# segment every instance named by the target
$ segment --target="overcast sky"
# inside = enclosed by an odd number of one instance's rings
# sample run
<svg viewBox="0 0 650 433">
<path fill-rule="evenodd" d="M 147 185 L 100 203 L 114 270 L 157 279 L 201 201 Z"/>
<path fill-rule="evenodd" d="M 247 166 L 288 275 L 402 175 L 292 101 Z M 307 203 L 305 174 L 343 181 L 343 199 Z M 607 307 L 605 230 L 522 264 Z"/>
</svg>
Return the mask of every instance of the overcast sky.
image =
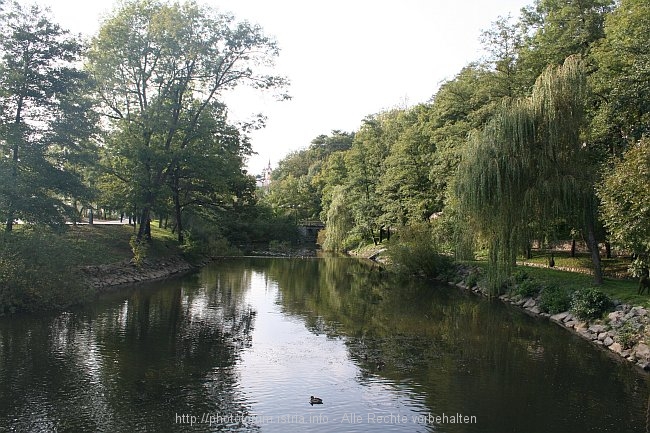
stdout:
<svg viewBox="0 0 650 433">
<path fill-rule="evenodd" d="M 289 92 L 293 99 L 278 103 L 271 96 L 259 97 L 248 92 L 227 96 L 232 120 L 245 120 L 260 112 L 268 117 L 266 128 L 251 134 L 253 149 L 256 153 L 248 163 L 250 172 L 257 175 L 270 159 L 273 168 L 289 152 L 307 147 L 313 138 L 336 129 L 351 132 L 358 129 L 363 118 L 390 108 L 409 106 L 428 101 L 444 80 L 452 78 L 464 66 L 481 57 L 480 33 L 499 17 L 510 14 L 517 16 L 521 7 L 532 4 L 534 0 L 336 0 L 320 1 L 302 0 L 197 0 L 225 12 L 230 12 L 239 20 L 245 20 L 261 25 L 267 35 L 275 37 L 281 50 L 277 63 L 277 73 L 288 77 L 292 83 Z M 39 4 L 50 7 L 55 20 L 66 29 L 89 36 L 95 34 L 104 15 L 120 2 L 113 0 L 37 0 Z"/>
</svg>

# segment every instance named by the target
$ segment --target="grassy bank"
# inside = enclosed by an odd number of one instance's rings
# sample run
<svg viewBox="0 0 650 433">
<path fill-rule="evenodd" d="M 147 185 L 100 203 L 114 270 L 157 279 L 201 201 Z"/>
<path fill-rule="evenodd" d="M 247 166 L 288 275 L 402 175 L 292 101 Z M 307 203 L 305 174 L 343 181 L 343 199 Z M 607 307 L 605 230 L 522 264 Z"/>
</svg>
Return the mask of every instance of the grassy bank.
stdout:
<svg viewBox="0 0 650 433">
<path fill-rule="evenodd" d="M 58 232 L 44 227 L 19 226 L 11 233 L 0 233 L 0 315 L 21 311 L 34 311 L 63 308 L 69 305 L 85 301 L 95 294 L 85 286 L 83 277 L 79 269 L 84 266 L 100 265 L 128 260 L 134 256 L 129 242 L 134 233 L 133 227 L 126 225 L 81 225 L 68 227 L 66 230 Z M 152 227 L 153 240 L 146 252 L 148 258 L 154 259 L 177 255 L 182 252 L 171 232 Z"/>
<path fill-rule="evenodd" d="M 534 286 L 539 289 L 543 287 L 559 287 L 569 292 L 594 287 L 593 277 L 590 275 L 592 262 L 588 253 L 579 253 L 573 258 L 568 251 L 553 251 L 553 257 L 555 264 L 554 268 L 547 267 L 551 252 L 535 251 L 532 258 L 525 261 L 532 265 L 520 264 L 515 267 L 513 278 L 527 279 L 529 286 Z M 368 245 L 355 250 L 354 254 L 363 257 L 368 257 L 382 251 L 381 255 L 400 265 L 401 269 L 410 273 L 432 278 L 453 279 L 454 270 L 450 270 L 448 274 L 442 268 L 446 263 L 430 259 L 438 253 L 426 237 L 426 233 L 416 232 L 404 239 L 393 239 L 378 246 Z M 603 285 L 596 287 L 611 298 L 627 304 L 650 308 L 650 295 L 637 295 L 638 279 L 618 277 L 625 275 L 631 261 L 629 257 L 616 257 L 609 259 L 602 259 L 603 269 L 606 276 Z M 472 279 L 481 280 L 487 273 L 488 261 L 482 257 L 478 260 L 459 263 L 465 267 L 475 267 L 483 271 Z M 422 255 L 429 259 L 423 262 Z M 572 271 L 562 270 L 558 268 L 572 269 Z"/>
</svg>

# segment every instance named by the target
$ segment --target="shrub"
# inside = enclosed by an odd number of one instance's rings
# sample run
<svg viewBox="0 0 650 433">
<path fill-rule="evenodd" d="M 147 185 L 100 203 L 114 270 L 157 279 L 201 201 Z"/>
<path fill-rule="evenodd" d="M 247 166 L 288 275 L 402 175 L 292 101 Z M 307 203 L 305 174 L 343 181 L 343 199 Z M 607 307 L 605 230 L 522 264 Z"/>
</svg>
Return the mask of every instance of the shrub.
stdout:
<svg viewBox="0 0 650 433">
<path fill-rule="evenodd" d="M 564 288 L 556 286 L 548 286 L 541 291 L 540 298 L 540 308 L 544 311 L 550 314 L 555 314 L 569 310 L 570 306 L 571 298 L 568 290 Z"/>
<path fill-rule="evenodd" d="M 129 244 L 131 248 L 133 255 L 132 261 L 136 266 L 141 267 L 145 260 L 147 256 L 149 248 L 149 244 L 146 240 L 139 241 L 135 235 L 130 238 Z"/>
<path fill-rule="evenodd" d="M 533 297 L 540 293 L 541 288 L 539 284 L 532 280 L 526 279 L 515 285 L 511 290 L 512 294 L 523 298 L 528 297 Z"/>
<path fill-rule="evenodd" d="M 637 331 L 634 326 L 631 322 L 626 322 L 617 329 L 616 341 L 620 343 L 623 349 L 630 349 L 637 341 L 639 336 Z"/>
<path fill-rule="evenodd" d="M 573 293 L 571 301 L 571 310 L 572 314 L 582 320 L 594 319 L 600 317 L 606 312 L 612 308 L 613 304 L 608 295 L 595 288 L 588 288 L 583 290 L 579 290 Z"/>
<path fill-rule="evenodd" d="M 434 244 L 430 227 L 425 223 L 399 228 L 399 239 L 391 238 L 391 244 L 388 250 L 388 255 L 396 271 L 403 274 L 414 275 L 422 275 L 426 277 L 435 278 L 446 272 L 451 265 L 452 259 L 445 255 L 439 253 Z"/>
<path fill-rule="evenodd" d="M 481 274 L 479 269 L 473 269 L 466 275 L 464 283 L 470 288 L 472 288 L 477 285 L 481 278 Z"/>
<path fill-rule="evenodd" d="M 519 284 L 525 281 L 530 281 L 530 278 L 527 273 L 526 270 L 520 269 L 516 271 L 512 274 L 512 279 L 515 284 Z"/>
</svg>

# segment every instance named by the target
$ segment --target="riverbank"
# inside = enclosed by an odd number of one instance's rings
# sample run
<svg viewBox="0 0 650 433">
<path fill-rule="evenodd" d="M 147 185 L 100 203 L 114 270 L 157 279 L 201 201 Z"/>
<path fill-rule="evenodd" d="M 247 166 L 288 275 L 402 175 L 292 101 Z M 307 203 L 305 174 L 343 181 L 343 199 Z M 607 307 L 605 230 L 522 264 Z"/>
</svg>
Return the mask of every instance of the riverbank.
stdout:
<svg viewBox="0 0 650 433">
<path fill-rule="evenodd" d="M 112 288 L 146 282 L 161 280 L 185 274 L 194 271 L 210 261 L 207 257 L 195 263 L 191 263 L 181 256 L 169 256 L 156 259 L 145 259 L 141 264 L 137 265 L 130 260 L 125 260 L 109 264 L 85 266 L 80 268 L 84 278 L 84 284 L 91 289 L 94 293 L 105 291 Z"/>
<path fill-rule="evenodd" d="M 614 310 L 609 312 L 602 318 L 590 320 L 581 320 L 570 309 L 555 314 L 551 314 L 543 311 L 541 299 L 541 294 L 534 296 L 522 296 L 510 294 L 502 294 L 497 299 L 519 308 L 526 313 L 534 317 L 549 320 L 565 329 L 590 342 L 597 347 L 608 351 L 621 359 L 632 363 L 645 371 L 650 371 L 650 335 L 647 331 L 650 327 L 650 315 L 647 309 L 641 306 L 635 306 L 614 300 Z M 465 278 L 462 282 L 449 281 L 446 283 L 470 292 L 489 299 L 488 289 L 475 282 L 467 284 Z M 465 277 L 469 274 L 468 268 L 460 267 L 459 275 Z"/>
<path fill-rule="evenodd" d="M 35 312 L 66 309 L 70 306 L 91 301 L 98 292 L 117 286 L 172 277 L 200 267 L 206 259 L 196 254 L 188 254 L 178 243 L 173 234 L 166 230 L 152 227 L 153 240 L 148 245 L 138 264 L 132 263 L 133 253 L 130 242 L 135 233 L 132 226 L 117 224 L 67 226 L 63 231 L 41 226 L 19 226 L 10 233 L 0 233 L 0 315 L 24 312 Z"/>
<path fill-rule="evenodd" d="M 545 311 L 541 290 L 534 290 L 527 294 L 525 290 L 518 290 L 518 284 L 522 286 L 526 284 L 521 282 L 513 284 L 508 292 L 499 296 L 499 300 L 520 309 L 528 315 L 551 322 L 588 341 L 600 349 L 607 351 L 618 359 L 635 364 L 639 368 L 645 371 L 650 371 L 650 310 L 647 306 L 613 299 L 612 308 L 599 318 L 587 320 L 580 319 L 569 309 L 552 314 Z M 535 275 L 537 284 L 543 285 L 545 275 L 549 286 L 565 286 L 567 292 L 584 289 L 591 287 L 582 271 L 577 274 L 561 270 L 540 269 L 544 265 L 536 264 L 533 269 L 521 264 L 520 269 Z M 455 271 L 443 279 L 445 283 L 488 299 L 490 295 L 487 288 L 482 282 L 482 267 L 467 265 L 456 265 Z M 372 245 L 350 252 L 352 256 L 369 259 L 386 264 L 385 247 Z M 620 294 L 628 292 L 625 297 L 637 301 L 632 283 L 625 283 L 612 281 L 609 286 L 622 286 L 602 291 Z M 544 271 L 553 272 L 552 278 L 543 274 Z"/>
</svg>

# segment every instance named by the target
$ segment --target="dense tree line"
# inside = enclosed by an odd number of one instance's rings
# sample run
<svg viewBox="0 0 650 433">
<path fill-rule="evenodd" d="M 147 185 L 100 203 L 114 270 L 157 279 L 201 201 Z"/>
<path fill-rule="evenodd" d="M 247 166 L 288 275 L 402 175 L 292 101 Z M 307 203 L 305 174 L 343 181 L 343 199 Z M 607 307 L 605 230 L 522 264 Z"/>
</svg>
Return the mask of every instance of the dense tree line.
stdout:
<svg viewBox="0 0 650 433">
<path fill-rule="evenodd" d="M 0 131 L 0 217 L 9 233 L 16 221 L 61 226 L 67 221 L 78 221 L 81 213 L 105 208 L 138 220 L 137 241 L 143 241 L 151 237 L 150 223 L 155 218 L 169 220 L 181 243 L 189 228 L 205 232 L 210 225 L 222 231 L 246 218 L 253 222 L 261 212 L 256 206 L 255 179 L 244 171 L 245 159 L 252 153 L 247 132 L 257 124 L 235 125 L 228 120 L 228 111 L 221 98 L 223 92 L 244 85 L 275 93 L 281 99 L 288 80 L 270 72 L 278 52 L 276 42 L 264 34 L 261 28 L 190 1 L 174 3 L 155 0 L 132 0 L 121 4 L 103 22 L 98 33 L 85 42 L 53 23 L 47 12 L 36 6 L 23 6 L 17 2 L 4 4 L 0 18 Z"/>
<path fill-rule="evenodd" d="M 320 218 L 327 223 L 326 248 L 348 249 L 382 237 L 386 228 L 428 224 L 436 243 L 464 258 L 480 247 L 487 248 L 494 273 L 492 283 L 496 291 L 519 254 L 528 254 L 532 243 L 582 236 L 591 250 L 597 284 L 602 280 L 598 242 L 612 242 L 635 253 L 637 268 L 647 267 L 650 248 L 647 196 L 650 189 L 648 134 L 650 122 L 650 4 L 644 0 L 589 0 L 573 1 L 537 0 L 517 17 L 499 17 L 482 35 L 486 56 L 464 67 L 455 77 L 442 84 L 428 103 L 385 111 L 365 118 L 357 131 L 320 137 L 304 150 L 291 154 L 280 163 L 266 200 L 280 213 L 293 212 L 304 218 Z M 327 143 L 339 141 L 346 136 L 346 146 L 326 147 Z"/>
<path fill-rule="evenodd" d="M 648 136 L 650 121 L 650 5 L 644 0 L 537 0 L 517 17 L 499 17 L 481 36 L 486 56 L 468 65 L 440 87 L 430 101 L 413 107 L 400 107 L 367 116 L 355 132 L 336 131 L 315 138 L 306 149 L 288 155 L 274 172 L 271 188 L 259 203 L 254 180 L 242 167 L 251 150 L 246 132 L 256 124 L 234 125 L 228 120 L 228 108 L 221 101 L 222 92 L 244 84 L 285 97 L 286 79 L 269 73 L 278 50 L 275 42 L 256 27 L 192 2 L 168 3 L 157 0 L 126 1 L 104 20 L 98 33 L 86 42 L 59 27 L 39 7 L 3 2 L 0 19 L 0 178 L 0 219 L 9 233 L 17 220 L 60 227 L 67 221 L 78 221 L 82 211 L 108 209 L 134 217 L 139 223 L 137 241 L 149 239 L 151 220 L 168 221 L 182 243 L 187 233 L 204 237 L 228 235 L 239 243 L 266 237 L 264 222 L 321 219 L 327 223 L 325 247 L 334 250 L 348 249 L 365 242 L 381 242 L 392 230 L 426 225 L 435 243 L 464 258 L 481 246 L 489 249 L 496 289 L 517 255 L 529 252 L 532 243 L 582 235 L 592 251 L 596 281 L 600 279 L 598 242 L 612 242 L 635 253 L 637 270 L 648 266 L 650 248 L 646 193 L 650 190 Z"/>
</svg>

